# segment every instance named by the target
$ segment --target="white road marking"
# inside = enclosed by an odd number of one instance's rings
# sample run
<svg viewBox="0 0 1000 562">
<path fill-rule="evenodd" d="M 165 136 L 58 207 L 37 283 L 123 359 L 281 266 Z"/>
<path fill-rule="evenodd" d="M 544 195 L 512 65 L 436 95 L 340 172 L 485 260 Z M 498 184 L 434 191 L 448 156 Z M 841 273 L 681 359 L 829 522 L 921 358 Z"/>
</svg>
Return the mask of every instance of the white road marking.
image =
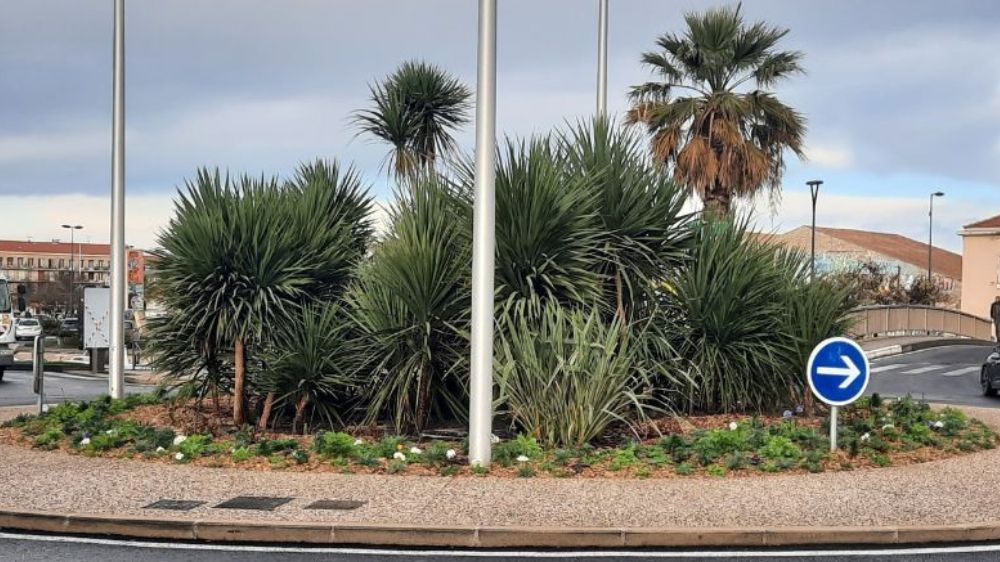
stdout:
<svg viewBox="0 0 1000 562">
<path fill-rule="evenodd" d="M 485 558 L 494 557 L 507 559 L 530 558 L 534 559 L 591 558 L 628 558 L 683 559 L 697 558 L 730 559 L 750 557 L 773 558 L 809 557 L 814 558 L 838 558 L 848 556 L 894 556 L 909 557 L 923 555 L 987 553 L 1000 552 L 1000 545 L 972 545 L 968 546 L 838 550 L 795 550 L 655 552 L 602 550 L 582 551 L 554 551 L 424 550 L 303 547 L 172 543 L 106 539 L 83 537 L 24 535 L 12 533 L 0 533 L 0 539 L 42 542 L 69 543 L 148 549 L 231 552 L 315 554 L 396 557 Z"/>
<path fill-rule="evenodd" d="M 941 374 L 942 376 L 951 377 L 955 377 L 973 373 L 979 373 L 983 367 L 980 366 L 971 366 L 946 372 Z"/>
<path fill-rule="evenodd" d="M 926 373 L 931 371 L 940 370 L 947 367 L 943 365 L 930 365 L 928 366 L 921 367 L 901 372 L 903 374 L 912 375 Z"/>
<path fill-rule="evenodd" d="M 875 367 L 871 369 L 871 373 L 877 373 L 884 372 L 901 368 L 908 365 L 904 364 L 891 364 L 887 365 L 882 365 Z"/>
</svg>

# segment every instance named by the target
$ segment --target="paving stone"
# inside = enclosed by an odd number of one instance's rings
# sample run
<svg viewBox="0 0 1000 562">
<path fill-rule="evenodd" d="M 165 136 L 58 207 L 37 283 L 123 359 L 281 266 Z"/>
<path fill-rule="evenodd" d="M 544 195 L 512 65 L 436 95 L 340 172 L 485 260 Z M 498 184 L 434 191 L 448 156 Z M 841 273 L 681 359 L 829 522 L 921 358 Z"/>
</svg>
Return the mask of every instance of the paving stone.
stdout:
<svg viewBox="0 0 1000 562">
<path fill-rule="evenodd" d="M 160 509 L 165 510 L 188 511 L 205 504 L 207 502 L 194 500 L 182 500 L 162 499 L 142 507 L 145 509 Z"/>
<path fill-rule="evenodd" d="M 254 510 L 271 511 L 291 501 L 295 498 L 287 497 L 255 496 L 240 496 L 227 500 L 213 507 L 217 509 L 239 509 Z"/>
</svg>

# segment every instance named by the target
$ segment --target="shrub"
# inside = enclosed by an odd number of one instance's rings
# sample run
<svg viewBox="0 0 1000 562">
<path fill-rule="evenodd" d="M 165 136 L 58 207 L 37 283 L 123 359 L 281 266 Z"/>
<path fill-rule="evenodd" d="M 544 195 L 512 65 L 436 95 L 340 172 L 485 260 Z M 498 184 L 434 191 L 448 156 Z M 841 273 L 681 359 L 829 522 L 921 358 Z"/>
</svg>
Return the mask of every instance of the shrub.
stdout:
<svg viewBox="0 0 1000 562">
<path fill-rule="evenodd" d="M 65 436 L 59 429 L 49 429 L 44 433 L 35 438 L 34 445 L 36 447 L 47 450 L 51 450 L 57 448 Z"/>
<path fill-rule="evenodd" d="M 716 429 L 705 432 L 694 438 L 693 448 L 698 457 L 699 462 L 704 466 L 709 465 L 728 454 L 750 450 L 750 446 L 747 437 L 747 430 L 741 428 L 734 431 L 727 429 Z"/>
<path fill-rule="evenodd" d="M 580 447 L 603 432 L 610 424 L 644 416 L 650 402 L 644 372 L 637 370 L 637 350 L 629 333 L 617 320 L 605 321 L 597 310 L 585 312 L 566 309 L 554 302 L 541 305 L 536 301 L 522 302 L 503 316 L 498 355 L 500 399 L 509 409 L 513 421 L 526 432 L 551 445 Z"/>
<path fill-rule="evenodd" d="M 542 451 L 541 447 L 536 439 L 522 434 L 518 434 L 515 439 L 504 441 L 496 445 L 493 450 L 493 457 L 497 462 L 503 466 L 509 466 L 515 462 L 518 457 L 524 456 L 530 459 L 534 459 L 538 458 L 542 455 Z"/>
<path fill-rule="evenodd" d="M 796 461 L 802 456 L 802 452 L 800 448 L 788 438 L 780 435 L 770 437 L 763 446 L 760 451 L 761 456 L 769 460 L 779 463 L 783 461 Z"/>
<path fill-rule="evenodd" d="M 252 448 L 245 446 L 241 446 L 234 449 L 231 456 L 233 461 L 237 463 L 245 462 L 254 456 L 254 451 Z"/>
<path fill-rule="evenodd" d="M 300 444 L 297 440 L 291 438 L 273 439 L 265 439 L 260 440 L 256 447 L 257 454 L 260 456 L 269 456 L 277 454 L 281 454 L 290 453 L 298 449 Z"/>
<path fill-rule="evenodd" d="M 176 447 L 178 452 L 184 454 L 186 458 L 191 459 L 196 458 L 208 453 L 212 452 L 213 439 L 210 435 L 198 434 L 188 436 L 188 437 Z"/>
<path fill-rule="evenodd" d="M 320 431 L 314 438 L 313 448 L 319 455 L 332 458 L 337 457 L 349 457 L 355 454 L 357 448 L 355 444 L 356 439 L 350 435 L 342 432 L 332 432 Z"/>
</svg>

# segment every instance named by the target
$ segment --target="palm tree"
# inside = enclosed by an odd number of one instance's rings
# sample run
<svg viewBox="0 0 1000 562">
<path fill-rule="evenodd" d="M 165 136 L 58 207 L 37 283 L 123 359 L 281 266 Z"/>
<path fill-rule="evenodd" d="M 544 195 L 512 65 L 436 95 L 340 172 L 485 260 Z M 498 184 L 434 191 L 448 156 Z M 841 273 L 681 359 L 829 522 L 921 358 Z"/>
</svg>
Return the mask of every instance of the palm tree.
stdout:
<svg viewBox="0 0 1000 562">
<path fill-rule="evenodd" d="M 372 108 L 356 111 L 354 121 L 360 132 L 369 134 L 390 144 L 393 148 L 387 158 L 394 175 L 400 180 L 411 178 L 417 173 L 432 169 L 438 156 L 455 150 L 454 131 L 469 121 L 471 91 L 462 83 L 438 67 L 421 61 L 407 61 L 383 81 L 370 86 Z"/>
<path fill-rule="evenodd" d="M 766 90 L 792 75 L 803 72 L 800 52 L 776 50 L 777 44 L 789 31 L 760 22 L 746 26 L 739 5 L 734 8 L 721 8 L 685 15 L 688 30 L 682 35 L 669 33 L 656 40 L 662 51 L 643 53 L 642 60 L 661 80 L 634 87 L 630 93 L 634 104 L 628 115 L 630 122 L 644 124 L 652 137 L 651 146 L 655 158 L 673 166 L 674 178 L 699 194 L 709 214 L 728 215 L 734 198 L 749 198 L 767 188 L 772 197 L 777 196 L 784 167 L 784 152 L 787 148 L 801 158 L 806 125 L 804 117 Z"/>
</svg>

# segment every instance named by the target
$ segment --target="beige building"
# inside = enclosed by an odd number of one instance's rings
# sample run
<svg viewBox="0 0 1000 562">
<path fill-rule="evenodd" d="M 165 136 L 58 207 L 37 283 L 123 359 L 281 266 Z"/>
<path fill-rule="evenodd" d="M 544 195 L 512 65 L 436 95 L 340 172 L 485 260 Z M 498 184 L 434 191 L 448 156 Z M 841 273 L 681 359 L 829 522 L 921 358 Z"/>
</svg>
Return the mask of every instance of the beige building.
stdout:
<svg viewBox="0 0 1000 562">
<path fill-rule="evenodd" d="M 966 225 L 960 233 L 963 238 L 963 284 L 961 300 L 961 309 L 965 312 L 982 317 L 988 317 L 990 305 L 1000 294 L 1000 214 L 981 221 Z"/>
<path fill-rule="evenodd" d="M 887 273 L 899 275 L 902 284 L 907 286 L 916 279 L 927 275 L 929 248 L 926 243 L 895 234 L 852 229 L 816 227 L 816 267 L 818 273 L 835 273 L 851 271 L 860 264 L 872 262 L 880 266 Z M 963 256 L 939 247 L 932 247 L 932 270 L 934 279 L 950 298 L 943 306 L 957 306 L 963 283 Z M 809 253 L 811 246 L 811 227 L 802 226 L 782 234 L 764 235 L 768 239 Z"/>
</svg>

